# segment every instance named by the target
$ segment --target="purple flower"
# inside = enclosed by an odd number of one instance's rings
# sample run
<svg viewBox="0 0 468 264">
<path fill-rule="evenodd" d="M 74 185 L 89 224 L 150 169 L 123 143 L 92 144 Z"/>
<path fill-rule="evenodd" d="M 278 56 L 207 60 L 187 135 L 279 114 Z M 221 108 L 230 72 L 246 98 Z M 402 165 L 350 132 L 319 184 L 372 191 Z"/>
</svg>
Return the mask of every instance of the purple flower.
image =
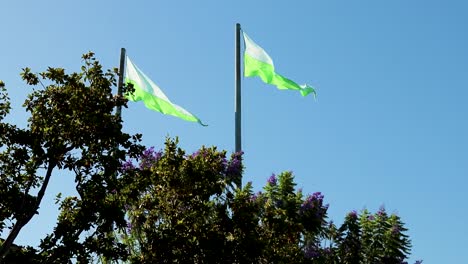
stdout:
<svg viewBox="0 0 468 264">
<path fill-rule="evenodd" d="M 315 206 L 314 202 L 314 198 L 312 196 L 308 196 L 301 206 L 301 208 L 303 211 L 313 209 Z"/>
<path fill-rule="evenodd" d="M 378 216 L 383 216 L 387 213 L 385 213 L 385 208 L 383 204 L 382 207 L 381 205 L 377 213 Z"/>
<path fill-rule="evenodd" d="M 122 170 L 126 171 L 134 169 L 135 167 L 131 160 L 128 160 L 122 164 L 121 167 Z"/>
<path fill-rule="evenodd" d="M 227 161 L 226 157 L 223 156 L 221 159 L 221 162 L 223 169 L 226 169 L 228 165 L 228 161 Z"/>
<path fill-rule="evenodd" d="M 157 152 L 154 151 L 154 147 L 150 147 L 143 152 L 142 157 L 140 164 L 140 168 L 144 169 L 148 169 L 149 168 L 162 157 L 162 152 L 159 151 Z"/>
<path fill-rule="evenodd" d="M 311 259 L 315 258 L 320 257 L 320 253 L 315 246 L 311 245 L 307 246 L 306 246 L 304 250 L 304 256 L 307 258 Z"/>
<path fill-rule="evenodd" d="M 349 211 L 348 215 L 350 218 L 355 219 L 357 218 L 357 214 L 356 210 L 354 210 L 350 212 Z"/>
<path fill-rule="evenodd" d="M 250 201 L 253 202 L 255 202 L 256 201 L 258 197 L 257 194 L 252 194 L 250 197 Z"/>
<path fill-rule="evenodd" d="M 144 149 L 143 156 L 146 157 L 153 155 L 154 151 L 154 146 L 149 148 L 145 150 Z"/>
<path fill-rule="evenodd" d="M 274 173 L 268 178 L 267 183 L 272 186 L 275 186 L 277 183 L 276 175 Z"/>
<path fill-rule="evenodd" d="M 301 206 L 300 211 L 301 213 L 305 213 L 309 211 L 317 218 L 322 218 L 325 216 L 329 206 L 328 204 L 324 205 L 323 204 L 324 194 L 323 196 L 320 192 L 316 192 L 316 193 L 307 196 L 307 197 Z"/>
<path fill-rule="evenodd" d="M 243 152 L 241 151 L 233 154 L 232 154 L 230 162 L 229 161 L 226 170 L 226 176 L 240 176 L 240 175 L 242 171 L 242 156 Z"/>
<path fill-rule="evenodd" d="M 201 150 L 198 150 L 191 155 L 192 158 L 196 158 L 198 155 L 199 157 L 200 151 Z"/>
<path fill-rule="evenodd" d="M 307 196 L 306 200 L 304 201 L 302 205 L 302 209 L 307 210 L 307 209 L 311 209 L 315 207 L 322 207 L 323 203 L 323 199 L 324 197 L 320 192 L 316 192 L 311 195 Z"/>
<path fill-rule="evenodd" d="M 373 221 L 375 220 L 375 217 L 373 215 L 369 215 L 368 218 L 368 220 Z"/>
<path fill-rule="evenodd" d="M 133 226 L 131 222 L 127 222 L 127 232 L 130 233 L 132 229 Z"/>
<path fill-rule="evenodd" d="M 232 160 L 231 161 L 228 165 L 226 169 L 226 175 L 232 176 L 239 175 L 241 171 L 242 166 L 240 161 L 236 159 Z"/>
<path fill-rule="evenodd" d="M 312 197 L 313 197 L 317 200 L 323 200 L 324 197 L 325 196 L 320 193 L 322 192 L 317 192 L 313 193 Z"/>
<path fill-rule="evenodd" d="M 392 235 L 398 235 L 400 233 L 400 229 L 398 225 L 394 225 L 391 230 Z"/>
</svg>

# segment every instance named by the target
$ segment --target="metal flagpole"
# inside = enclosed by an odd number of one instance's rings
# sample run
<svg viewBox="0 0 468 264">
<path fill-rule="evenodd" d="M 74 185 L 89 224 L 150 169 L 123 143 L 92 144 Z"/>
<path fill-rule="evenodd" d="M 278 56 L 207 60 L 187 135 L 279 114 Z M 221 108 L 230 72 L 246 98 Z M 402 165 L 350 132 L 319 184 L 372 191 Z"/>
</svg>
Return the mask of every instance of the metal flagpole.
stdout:
<svg viewBox="0 0 468 264">
<path fill-rule="evenodd" d="M 240 24 L 238 23 L 236 24 L 235 43 L 235 151 L 237 152 L 241 151 L 241 66 L 240 57 L 241 59 L 240 52 Z"/>
<path fill-rule="evenodd" d="M 124 72 L 125 58 L 126 54 L 126 50 L 125 48 L 121 48 L 120 64 L 119 69 L 118 89 L 118 96 L 121 97 L 122 95 L 123 84 Z M 121 114 L 122 108 L 119 104 L 119 106 L 117 106 L 116 113 L 117 117 L 121 118 Z"/>
<path fill-rule="evenodd" d="M 117 89 L 118 89 L 117 93 L 120 98 L 123 94 L 123 88 L 124 68 L 125 64 L 126 50 L 125 48 L 121 48 L 120 63 L 119 67 L 118 78 Z M 121 114 L 122 108 L 121 104 L 116 107 L 116 115 L 120 120 L 121 118 Z M 116 142 L 114 152 L 113 156 L 114 155 L 116 158 L 119 147 L 119 146 Z M 106 258 L 102 258 L 101 261 L 106 264 L 110 264 L 112 262 Z M 111 184 L 115 184 L 117 177 L 117 173 L 115 173 Z M 106 237 L 111 236 L 111 234 L 107 232 Z M 106 183 L 109 185 L 109 182 Z"/>
<path fill-rule="evenodd" d="M 240 49 L 240 35 L 241 27 L 239 23 L 237 23 L 235 33 L 235 151 L 238 152 L 242 151 L 241 144 L 241 63 L 240 58 L 241 60 Z M 238 188 L 242 188 L 242 179 L 240 179 L 238 183 Z"/>
</svg>

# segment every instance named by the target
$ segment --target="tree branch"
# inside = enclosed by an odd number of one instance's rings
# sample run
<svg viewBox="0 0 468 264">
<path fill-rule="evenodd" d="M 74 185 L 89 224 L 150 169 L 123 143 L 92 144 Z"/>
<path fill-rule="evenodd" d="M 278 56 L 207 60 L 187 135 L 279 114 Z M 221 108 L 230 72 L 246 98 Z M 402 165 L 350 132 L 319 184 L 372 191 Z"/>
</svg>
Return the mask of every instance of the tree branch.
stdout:
<svg viewBox="0 0 468 264">
<path fill-rule="evenodd" d="M 33 207 L 31 207 L 29 212 L 25 212 L 26 214 L 25 216 L 17 220 L 7 238 L 2 245 L 0 249 L 0 264 L 3 263 L 3 260 L 6 256 L 10 250 L 11 246 L 21 230 L 32 218 L 35 214 L 37 210 L 38 210 L 46 189 L 48 185 L 52 172 L 55 167 L 57 163 L 55 160 L 49 160 L 48 169 L 43 183 L 38 193 L 36 200 L 36 205 Z M 26 208 L 21 208 L 22 211 Z"/>
</svg>

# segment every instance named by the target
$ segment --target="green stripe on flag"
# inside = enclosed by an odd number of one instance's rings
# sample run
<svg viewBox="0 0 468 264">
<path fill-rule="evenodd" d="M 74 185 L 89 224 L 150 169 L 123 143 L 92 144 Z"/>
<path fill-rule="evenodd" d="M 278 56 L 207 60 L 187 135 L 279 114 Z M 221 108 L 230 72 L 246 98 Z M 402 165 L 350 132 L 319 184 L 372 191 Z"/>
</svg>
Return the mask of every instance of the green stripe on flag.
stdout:
<svg viewBox="0 0 468 264">
<path fill-rule="evenodd" d="M 275 72 L 275 70 L 272 59 L 269 56 L 264 50 L 249 38 L 244 31 L 244 37 L 246 48 L 244 55 L 244 76 L 248 77 L 255 76 L 259 76 L 264 83 L 275 85 L 278 89 L 285 90 L 296 90 L 300 92 L 303 97 L 311 93 L 316 94 L 314 88 L 305 84 L 304 85 L 300 85 L 293 81 Z"/>
<path fill-rule="evenodd" d="M 125 73 L 125 82 L 132 84 L 134 88 L 134 92 L 125 96 L 131 101 L 143 101 L 147 108 L 165 114 L 177 117 L 187 121 L 196 122 L 204 126 L 200 119 L 183 108 L 171 102 L 158 86 L 148 77 L 127 57 L 127 65 Z"/>
<path fill-rule="evenodd" d="M 278 89 L 283 90 L 289 89 L 290 90 L 296 90 L 300 91 L 301 95 L 305 96 L 311 93 L 316 94 L 315 90 L 311 87 L 307 85 L 300 85 L 289 79 L 279 74 L 274 71 L 274 66 L 270 64 L 257 60 L 253 58 L 246 53 L 244 56 L 244 74 L 246 77 L 259 76 L 264 83 L 275 85 Z"/>
</svg>

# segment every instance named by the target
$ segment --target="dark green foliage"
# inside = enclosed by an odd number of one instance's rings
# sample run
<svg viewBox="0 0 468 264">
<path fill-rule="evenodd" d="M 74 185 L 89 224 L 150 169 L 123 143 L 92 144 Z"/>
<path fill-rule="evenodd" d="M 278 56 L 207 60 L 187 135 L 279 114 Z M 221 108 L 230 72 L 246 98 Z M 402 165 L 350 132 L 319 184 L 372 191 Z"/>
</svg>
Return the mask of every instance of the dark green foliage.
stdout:
<svg viewBox="0 0 468 264">
<path fill-rule="evenodd" d="M 46 238 L 41 245 L 44 255 L 61 263 L 65 263 L 73 256 L 79 256 L 86 261 L 93 252 L 104 255 L 117 256 L 126 251 L 113 240 L 105 239 L 105 234 L 112 231 L 115 225 L 124 225 L 124 214 L 119 204 L 105 198 L 119 183 L 118 175 L 121 162 L 129 156 L 135 156 L 141 152 L 141 147 L 136 144 L 140 136 L 132 136 L 121 132 L 121 120 L 112 113 L 117 105 L 125 105 L 125 99 L 113 96 L 111 87 L 115 84 L 115 72 L 103 72 L 101 66 L 94 58 L 93 53 L 83 55 L 84 63 L 81 73 L 66 74 L 63 68 L 51 68 L 37 75 L 25 68 L 21 76 L 29 85 L 50 84 L 42 89 L 34 89 L 23 105 L 30 114 L 27 128 L 23 129 L 6 123 L 0 122 L 0 198 L 0 228 L 10 227 L 11 231 L 0 249 L 0 259 L 7 253 L 18 233 L 37 212 L 51 176 L 59 169 L 70 170 L 74 175 L 79 197 L 69 197 L 64 200 L 61 206 L 62 211 L 53 234 Z M 0 119 L 9 113 L 9 102 L 2 83 L 0 97 Z M 84 235 L 87 230 L 92 235 Z"/>
<path fill-rule="evenodd" d="M 330 249 L 336 253 L 332 256 L 337 259 L 339 263 L 363 263 L 367 264 L 380 263 L 403 263 L 409 253 L 411 245 L 410 241 L 405 233 L 407 230 L 397 215 L 393 214 L 389 216 L 383 207 L 376 213 L 372 214 L 365 210 L 359 216 L 354 210 L 347 215 L 343 224 L 333 238 L 337 244 Z"/>
<path fill-rule="evenodd" d="M 223 251 L 235 245 L 224 237 L 228 228 L 233 233 L 235 229 L 242 230 L 242 227 L 236 228 L 229 217 L 226 202 L 227 196 L 234 196 L 227 189 L 239 176 L 242 171 L 239 155 L 235 155 L 228 161 L 225 156 L 225 152 L 217 152 L 215 148 L 203 148 L 189 157 L 172 141 L 168 141 L 164 152 L 156 152 L 152 149 L 147 150 L 138 161 L 139 165 L 136 169 L 131 163 L 123 164 L 133 182 L 119 190 L 120 196 L 127 204 L 129 220 L 127 231 L 119 232 L 123 239 L 132 249 L 131 262 L 140 263 L 162 263 L 176 261 L 186 263 L 199 262 L 206 259 L 218 262 L 226 258 Z M 232 201 L 235 205 L 239 201 Z"/>
<path fill-rule="evenodd" d="M 343 224 L 338 228 L 331 222 L 326 221 L 328 205 L 324 205 L 324 196 L 318 192 L 303 197 L 302 191 L 296 191 L 293 174 L 289 172 L 270 176 L 264 188 L 264 192 L 253 193 L 250 182 L 242 189 L 232 189 L 232 184 L 242 173 L 241 156 L 238 152 L 227 161 L 225 152 L 219 152 L 214 148 L 203 148 L 191 155 L 186 155 L 184 151 L 178 148 L 176 141 L 167 140 L 165 149 L 159 152 L 149 149 L 138 160 L 130 161 L 124 164 L 125 171 L 134 181 L 119 192 L 119 197 L 126 201 L 128 228 L 116 231 L 116 237 L 129 247 L 131 263 L 166 263 L 170 262 L 185 263 L 401 263 L 409 253 L 410 242 L 404 233 L 406 230 L 397 215 L 388 216 L 383 208 L 373 215 L 365 209 L 360 216 L 354 211 L 347 215 Z"/>
<path fill-rule="evenodd" d="M 42 263 L 41 260 L 40 256 L 38 256 L 37 252 L 38 251 L 31 247 L 22 247 L 14 245 L 12 245 L 10 249 L 9 254 L 4 258 L 2 263 L 9 264 L 38 264 Z M 5 240 L 0 239 L 0 244 L 1 246 L 4 241 Z"/>
<path fill-rule="evenodd" d="M 320 191 L 306 196 L 296 186 L 292 172 L 286 172 L 269 177 L 262 192 L 254 193 L 252 183 L 247 183 L 243 188 L 235 188 L 243 175 L 242 153 L 234 153 L 228 158 L 225 151 L 204 147 L 190 155 L 177 146 L 177 140 L 167 139 L 163 150 L 145 149 L 139 145 L 140 135 L 132 136 L 122 132 L 122 120 L 112 113 L 117 106 L 125 106 L 126 99 L 112 95 L 116 72 L 104 72 L 92 53 L 83 55 L 84 64 L 80 73 L 67 74 L 62 68 L 50 68 L 41 74 L 34 74 L 26 67 L 21 75 L 27 84 L 44 87 L 33 91 L 24 104 L 30 115 L 27 128 L 20 128 L 2 121 L 9 114 L 10 106 L 4 83 L 0 82 L 0 230 L 10 230 L 5 242 L 0 242 L 0 254 L 6 263 L 87 263 L 95 261 L 106 263 L 362 263 L 402 263 L 409 253 L 410 245 L 404 225 L 398 216 L 387 214 L 383 208 L 373 215 L 367 211 L 349 213 L 340 227 L 327 220 L 328 207 Z M 37 213 L 49 180 L 58 169 L 70 171 L 75 180 L 78 196 L 56 198 L 61 210 L 54 231 L 43 239 L 38 249 L 18 247 L 12 243 L 25 224 Z"/>
<path fill-rule="evenodd" d="M 340 257 L 342 263 L 359 263 L 363 258 L 361 237 L 362 239 L 361 224 L 359 221 L 357 213 L 355 211 L 351 211 L 345 218 L 344 222 L 341 227 L 337 231 L 336 235 L 337 245 L 337 253 Z"/>
</svg>

